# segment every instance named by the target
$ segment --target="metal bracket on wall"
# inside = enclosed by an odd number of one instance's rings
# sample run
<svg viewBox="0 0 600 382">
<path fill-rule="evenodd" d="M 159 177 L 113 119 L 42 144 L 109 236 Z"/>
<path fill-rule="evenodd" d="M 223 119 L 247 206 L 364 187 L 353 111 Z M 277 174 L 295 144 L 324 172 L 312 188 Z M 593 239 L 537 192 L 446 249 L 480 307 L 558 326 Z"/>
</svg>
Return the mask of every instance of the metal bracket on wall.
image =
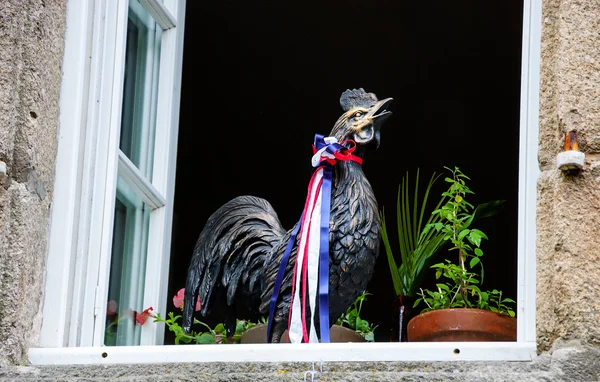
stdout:
<svg viewBox="0 0 600 382">
<path fill-rule="evenodd" d="M 585 154 L 579 151 L 578 144 L 577 130 L 572 130 L 572 131 L 565 133 L 565 137 L 563 149 L 564 151 L 560 152 L 557 156 L 557 168 L 563 171 L 568 171 L 579 170 L 583 169 L 584 164 L 585 160 Z"/>
<path fill-rule="evenodd" d="M 308 377 L 310 374 L 310 382 L 314 382 L 314 378 L 317 373 L 323 373 L 323 361 L 320 361 L 320 366 L 318 372 L 315 368 L 315 361 L 313 361 L 312 364 L 312 370 L 308 370 L 305 372 L 304 373 L 304 377 L 303 381 L 306 382 L 308 381 Z"/>
</svg>

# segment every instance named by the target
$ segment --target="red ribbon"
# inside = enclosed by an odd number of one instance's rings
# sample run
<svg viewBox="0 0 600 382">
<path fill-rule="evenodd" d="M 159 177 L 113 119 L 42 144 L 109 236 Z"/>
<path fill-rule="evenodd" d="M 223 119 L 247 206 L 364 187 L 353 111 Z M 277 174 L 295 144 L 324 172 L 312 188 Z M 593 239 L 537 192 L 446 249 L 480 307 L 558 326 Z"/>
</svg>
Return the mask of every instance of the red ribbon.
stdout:
<svg viewBox="0 0 600 382">
<path fill-rule="evenodd" d="M 363 161 L 362 158 L 352 154 L 356 148 L 356 144 L 354 140 L 349 140 L 349 139 L 341 142 L 338 144 L 342 145 L 345 143 L 349 142 L 353 145 L 348 148 L 344 148 L 340 150 L 333 153 L 335 159 L 324 156 L 320 156 L 322 161 L 327 161 L 329 164 L 334 165 L 337 163 L 336 159 L 340 160 L 343 161 L 353 161 L 358 163 L 362 165 Z M 312 149 L 313 147 L 313 155 L 318 151 L 313 143 Z"/>
</svg>

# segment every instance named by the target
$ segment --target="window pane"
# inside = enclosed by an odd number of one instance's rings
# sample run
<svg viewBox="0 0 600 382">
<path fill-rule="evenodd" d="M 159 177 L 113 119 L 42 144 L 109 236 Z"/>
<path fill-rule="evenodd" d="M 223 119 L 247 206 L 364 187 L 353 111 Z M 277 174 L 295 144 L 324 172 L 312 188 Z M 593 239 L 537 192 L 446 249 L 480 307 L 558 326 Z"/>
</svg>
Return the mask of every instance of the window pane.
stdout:
<svg viewBox="0 0 600 382">
<path fill-rule="evenodd" d="M 145 176 L 151 179 L 156 117 L 156 109 L 159 63 L 162 31 L 150 15 L 140 4 L 138 0 L 129 0 L 129 7 L 124 82 L 122 115 L 120 139 L 120 148 Z"/>
<path fill-rule="evenodd" d="M 118 179 L 113 238 L 106 324 L 105 329 L 105 345 L 138 345 L 140 341 L 141 326 L 135 321 L 136 315 L 143 310 L 145 270 L 147 251 L 148 233 L 150 209 L 133 191 L 120 176 Z"/>
</svg>

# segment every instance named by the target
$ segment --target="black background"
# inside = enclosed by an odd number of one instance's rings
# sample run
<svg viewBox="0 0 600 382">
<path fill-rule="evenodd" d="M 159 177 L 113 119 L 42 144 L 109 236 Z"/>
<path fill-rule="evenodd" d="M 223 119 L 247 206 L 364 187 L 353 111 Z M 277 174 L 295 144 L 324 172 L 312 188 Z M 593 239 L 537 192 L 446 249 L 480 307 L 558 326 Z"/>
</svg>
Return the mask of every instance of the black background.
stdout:
<svg viewBox="0 0 600 382">
<path fill-rule="evenodd" d="M 300 216 L 311 171 L 312 141 L 315 133 L 328 134 L 341 112 L 339 98 L 344 89 L 361 87 L 381 98 L 394 97 L 390 110 L 394 113 L 382 128 L 380 148 L 365 155 L 364 170 L 373 187 L 380 207 L 385 208 L 390 231 L 395 232 L 395 209 L 398 186 L 407 170 L 412 180 L 418 167 L 424 179 L 448 166 L 459 166 L 472 180 L 469 184 L 475 194 L 469 201 L 474 204 L 497 199 L 506 200 L 505 208 L 496 216 L 478 225 L 490 238 L 482 244 L 486 269 L 484 288 L 500 288 L 516 301 L 519 116 L 522 1 L 401 2 L 380 0 L 285 3 L 261 0 L 250 3 L 227 1 L 187 1 L 173 239 L 169 287 L 169 297 L 185 286 L 185 279 L 194 243 L 210 213 L 235 196 L 247 194 L 263 197 L 272 204 L 285 228 L 291 228 Z M 367 288 L 371 295 L 363 307 L 363 317 L 377 326 L 376 341 L 388 341 L 392 329 L 394 292 L 383 246 L 374 276 Z M 203 321 L 215 323 L 216 318 L 210 316 Z M 167 332 L 165 343 L 172 342 Z M 432 274 L 425 283 L 433 283 Z"/>
</svg>

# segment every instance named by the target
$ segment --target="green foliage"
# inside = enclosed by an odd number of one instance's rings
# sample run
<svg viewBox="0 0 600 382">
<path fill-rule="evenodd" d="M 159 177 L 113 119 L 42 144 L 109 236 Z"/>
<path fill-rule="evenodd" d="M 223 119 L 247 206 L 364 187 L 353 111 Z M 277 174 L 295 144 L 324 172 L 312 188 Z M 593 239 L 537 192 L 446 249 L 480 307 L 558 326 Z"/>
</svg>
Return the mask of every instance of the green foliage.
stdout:
<svg viewBox="0 0 600 382">
<path fill-rule="evenodd" d="M 336 321 L 335 325 L 345 326 L 355 331 L 364 337 L 367 342 L 374 342 L 374 331 L 377 326 L 374 326 L 367 321 L 361 318 L 360 315 L 363 303 L 367 299 L 367 295 L 372 295 L 366 291 L 356 298 L 354 302 L 340 318 Z"/>
<path fill-rule="evenodd" d="M 200 344 L 229 344 L 240 343 L 241 335 L 247 330 L 259 324 L 245 320 L 237 320 L 235 334 L 230 338 L 227 337 L 224 325 L 220 323 L 213 328 L 202 322 L 194 318 L 194 323 L 203 326 L 207 330 L 197 332 L 192 330 L 188 335 L 178 323 L 182 316 L 169 312 L 166 319 L 162 317 L 157 313 L 154 317 L 154 322 L 163 323 L 167 326 L 169 330 L 173 332 L 175 336 L 175 344 L 187 344 L 191 343 Z M 266 318 L 262 317 L 258 323 L 266 323 Z"/>
<path fill-rule="evenodd" d="M 163 318 L 159 313 L 150 316 L 154 318 L 154 323 L 164 323 L 170 331 L 174 333 L 175 337 L 175 344 L 188 344 L 192 343 L 199 344 L 235 344 L 239 343 L 243 333 L 254 326 L 267 323 L 266 317 L 261 317 L 257 323 L 246 320 L 237 319 L 236 329 L 234 335 L 230 338 L 227 337 L 224 325 L 220 323 L 213 328 L 201 321 L 194 319 L 194 323 L 201 326 L 207 330 L 201 331 L 191 331 L 188 335 L 179 324 L 179 320 L 183 317 L 180 315 L 176 315 L 172 312 L 168 312 L 168 318 Z M 365 291 L 362 295 L 358 296 L 354 302 L 340 318 L 336 322 L 336 324 L 347 327 L 355 331 L 364 337 L 367 341 L 374 342 L 374 331 L 376 327 L 360 317 L 363 303 L 370 294 Z"/>
<path fill-rule="evenodd" d="M 442 234 L 444 242 L 451 242 L 450 251 L 456 251 L 458 255 L 458 264 L 453 264 L 450 260 L 430 266 L 436 270 L 436 279 L 447 280 L 436 284 L 437 290 L 433 291 L 421 289 L 420 298 L 415 301 L 415 307 L 423 301 L 427 306 L 422 312 L 439 309 L 452 308 L 475 308 L 489 310 L 514 317 L 516 313 L 508 304 L 514 304 L 514 300 L 502 297 L 502 292 L 495 289 L 491 291 L 482 291 L 481 287 L 484 277 L 484 268 L 481 260 L 483 253 L 481 247 L 482 239 L 489 239 L 482 231 L 471 227 L 472 222 L 478 217 L 490 216 L 504 201 L 496 201 L 480 205 L 476 208 L 466 200 L 467 196 L 473 193 L 465 182 L 470 179 L 456 166 L 453 170 L 446 167 L 452 174 L 452 178 L 444 178 L 450 185 L 448 190 L 442 194 L 446 202 L 431 213 L 440 217 L 440 221 L 426 225 L 424 232 L 434 231 Z"/>
<path fill-rule="evenodd" d="M 398 189 L 397 206 L 396 214 L 401 265 L 397 266 L 395 258 L 390 242 L 383 209 L 380 214 L 382 223 L 381 234 L 384 245 L 396 295 L 414 296 L 432 258 L 444 244 L 444 233 L 434 230 L 423 230 L 424 216 L 429 216 L 425 223 L 425 227 L 438 223 L 442 219 L 439 215 L 426 212 L 428 198 L 431 188 L 440 176 L 433 173 L 425 189 L 425 192 L 419 204 L 419 169 L 417 169 L 415 185 L 411 203 L 408 171 L 403 179 Z M 447 196 L 443 196 L 435 208 L 437 210 L 445 200 Z"/>
<path fill-rule="evenodd" d="M 422 296 L 415 303 L 416 307 L 422 300 L 428 306 L 421 311 L 423 312 L 440 309 L 455 308 L 472 308 L 488 310 L 514 317 L 515 313 L 510 304 L 516 303 L 511 298 L 502 298 L 502 292 L 495 289 L 488 291 L 481 291 L 479 278 L 476 273 L 463 270 L 461 267 L 446 260 L 446 264 L 437 264 L 432 267 L 437 268 L 436 273 L 436 278 L 444 277 L 452 281 L 436 284 L 437 290 L 432 291 L 428 290 L 424 290 L 418 295 Z M 466 295 L 461 294 L 461 285 L 466 285 Z"/>
</svg>

